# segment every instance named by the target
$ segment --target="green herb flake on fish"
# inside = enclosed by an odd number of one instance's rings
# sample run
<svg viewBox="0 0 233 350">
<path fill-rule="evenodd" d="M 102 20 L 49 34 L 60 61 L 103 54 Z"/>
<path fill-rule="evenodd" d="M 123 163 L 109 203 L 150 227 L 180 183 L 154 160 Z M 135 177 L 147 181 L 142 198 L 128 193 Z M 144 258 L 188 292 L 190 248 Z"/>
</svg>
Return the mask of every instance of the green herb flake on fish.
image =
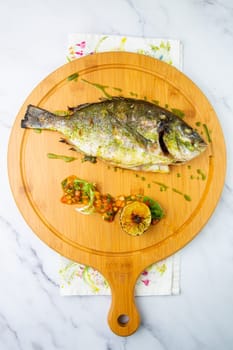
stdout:
<svg viewBox="0 0 233 350">
<path fill-rule="evenodd" d="M 196 157 L 206 149 L 207 145 L 198 133 L 185 122 L 173 113 L 150 102 L 131 98 L 113 97 L 113 98 L 94 103 L 84 104 L 73 108 L 69 108 L 70 117 L 56 115 L 50 112 L 32 105 L 29 105 L 23 120 L 21 122 L 21 127 L 26 128 L 52 130 L 60 132 L 67 141 L 73 148 L 87 156 L 96 158 L 105 161 L 114 166 L 138 171 L 163 172 L 169 172 L 169 165 L 184 163 Z"/>
</svg>

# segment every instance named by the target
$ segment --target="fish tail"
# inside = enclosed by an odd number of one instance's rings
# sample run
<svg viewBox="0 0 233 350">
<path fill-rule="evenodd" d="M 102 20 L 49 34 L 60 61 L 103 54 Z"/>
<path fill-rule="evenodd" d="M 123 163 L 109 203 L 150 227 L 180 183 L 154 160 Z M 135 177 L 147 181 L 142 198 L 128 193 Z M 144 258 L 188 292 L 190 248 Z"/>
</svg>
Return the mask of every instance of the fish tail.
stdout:
<svg viewBox="0 0 233 350">
<path fill-rule="evenodd" d="M 24 119 L 21 120 L 21 126 L 22 128 L 43 129 L 55 129 L 54 126 L 55 126 L 56 116 L 53 114 L 45 110 L 35 106 L 31 105 L 29 105 L 25 114 Z"/>
</svg>

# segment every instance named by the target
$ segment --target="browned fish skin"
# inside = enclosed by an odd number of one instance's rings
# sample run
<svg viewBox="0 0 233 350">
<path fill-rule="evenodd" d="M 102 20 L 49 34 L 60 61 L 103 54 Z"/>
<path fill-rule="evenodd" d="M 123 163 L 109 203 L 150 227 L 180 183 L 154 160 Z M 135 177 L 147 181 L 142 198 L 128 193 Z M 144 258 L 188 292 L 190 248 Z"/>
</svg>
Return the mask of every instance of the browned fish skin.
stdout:
<svg viewBox="0 0 233 350">
<path fill-rule="evenodd" d="M 142 100 L 114 97 L 114 98 L 95 103 L 81 105 L 70 109 L 72 114 L 68 117 L 60 117 L 40 108 L 30 105 L 20 125 L 24 128 L 33 128 L 59 131 L 78 151 L 90 156 L 99 158 L 119 167 L 133 169 L 148 171 L 167 171 L 167 166 L 171 164 L 180 163 L 187 161 L 197 156 L 206 149 L 206 144 L 197 132 L 181 119 L 171 112 L 152 103 Z"/>
</svg>

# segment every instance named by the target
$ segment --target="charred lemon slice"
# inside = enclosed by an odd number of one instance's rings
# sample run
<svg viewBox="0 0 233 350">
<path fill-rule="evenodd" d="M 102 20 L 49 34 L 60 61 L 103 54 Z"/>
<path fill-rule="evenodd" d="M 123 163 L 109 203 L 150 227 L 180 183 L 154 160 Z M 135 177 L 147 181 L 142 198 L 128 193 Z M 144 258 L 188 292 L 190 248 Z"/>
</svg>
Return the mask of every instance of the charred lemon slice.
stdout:
<svg viewBox="0 0 233 350">
<path fill-rule="evenodd" d="M 133 236 L 142 235 L 149 227 L 151 223 L 151 213 L 149 207 L 145 204 L 141 202 L 137 201 L 135 201 L 128 204 L 122 209 L 120 217 L 120 221 L 122 229 L 127 233 Z"/>
</svg>

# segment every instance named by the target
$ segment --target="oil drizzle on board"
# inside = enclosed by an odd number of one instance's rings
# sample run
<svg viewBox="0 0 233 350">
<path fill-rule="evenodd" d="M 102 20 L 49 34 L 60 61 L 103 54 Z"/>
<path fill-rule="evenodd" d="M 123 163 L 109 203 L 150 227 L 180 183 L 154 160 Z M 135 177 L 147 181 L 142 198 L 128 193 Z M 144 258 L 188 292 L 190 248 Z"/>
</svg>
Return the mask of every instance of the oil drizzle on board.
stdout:
<svg viewBox="0 0 233 350">
<path fill-rule="evenodd" d="M 204 131 L 206 135 L 208 142 L 211 143 L 212 141 L 210 134 L 211 133 L 207 125 L 207 124 L 204 123 L 203 125 L 202 123 Z"/>
<path fill-rule="evenodd" d="M 152 182 L 160 187 L 160 191 L 163 192 L 163 191 L 167 191 L 168 188 L 169 190 L 169 186 L 168 186 L 165 184 L 160 182 L 154 181 Z"/>
<path fill-rule="evenodd" d="M 187 201 L 192 201 L 191 196 L 187 195 L 189 194 L 184 193 L 177 189 L 173 187 L 171 189 L 174 193 L 180 194 L 179 195 L 183 196 L 183 198 Z M 166 191 L 171 188 L 170 187 L 163 183 L 155 181 L 153 181 L 153 183 L 159 186 L 160 186 L 160 190 L 161 192 Z"/>
<path fill-rule="evenodd" d="M 112 87 L 112 89 L 116 91 L 121 92 L 123 91 L 121 88 L 117 87 Z"/>
<path fill-rule="evenodd" d="M 117 87 L 113 87 L 94 82 L 89 81 L 83 78 L 82 77 L 81 81 L 91 85 L 96 88 L 100 90 L 106 98 L 111 99 L 112 99 L 113 95 L 111 95 L 108 91 L 107 93 L 107 89 L 111 89 L 119 92 L 119 93 L 123 91 L 122 88 Z M 177 108 L 170 108 L 170 110 L 173 114 L 182 119 L 185 117 L 185 112 Z M 210 133 L 206 124 L 203 124 L 203 127 L 206 133 L 209 142 L 211 142 Z M 78 72 L 66 78 L 70 81 L 70 80 L 74 80 L 77 81 L 78 76 Z M 130 96 L 137 98 L 138 96 L 139 95 L 135 92 L 131 91 L 129 93 Z M 154 105 L 158 105 L 160 104 L 158 100 L 153 99 L 152 98 L 150 102 L 156 104 Z M 169 110 L 169 105 L 165 102 L 164 108 Z M 146 95 L 143 98 L 144 101 L 149 101 Z"/>
<path fill-rule="evenodd" d="M 59 159 L 64 161 L 68 163 L 69 162 L 71 162 L 76 160 L 79 158 L 64 155 L 60 155 L 52 153 L 47 153 L 47 157 L 50 159 Z"/>
<path fill-rule="evenodd" d="M 110 87 L 109 86 L 100 84 L 98 83 L 94 83 L 82 78 L 81 80 L 86 83 L 91 85 L 98 89 L 103 93 L 106 98 L 110 99 L 112 98 L 112 94 L 111 96 L 106 90 Z"/>
</svg>

